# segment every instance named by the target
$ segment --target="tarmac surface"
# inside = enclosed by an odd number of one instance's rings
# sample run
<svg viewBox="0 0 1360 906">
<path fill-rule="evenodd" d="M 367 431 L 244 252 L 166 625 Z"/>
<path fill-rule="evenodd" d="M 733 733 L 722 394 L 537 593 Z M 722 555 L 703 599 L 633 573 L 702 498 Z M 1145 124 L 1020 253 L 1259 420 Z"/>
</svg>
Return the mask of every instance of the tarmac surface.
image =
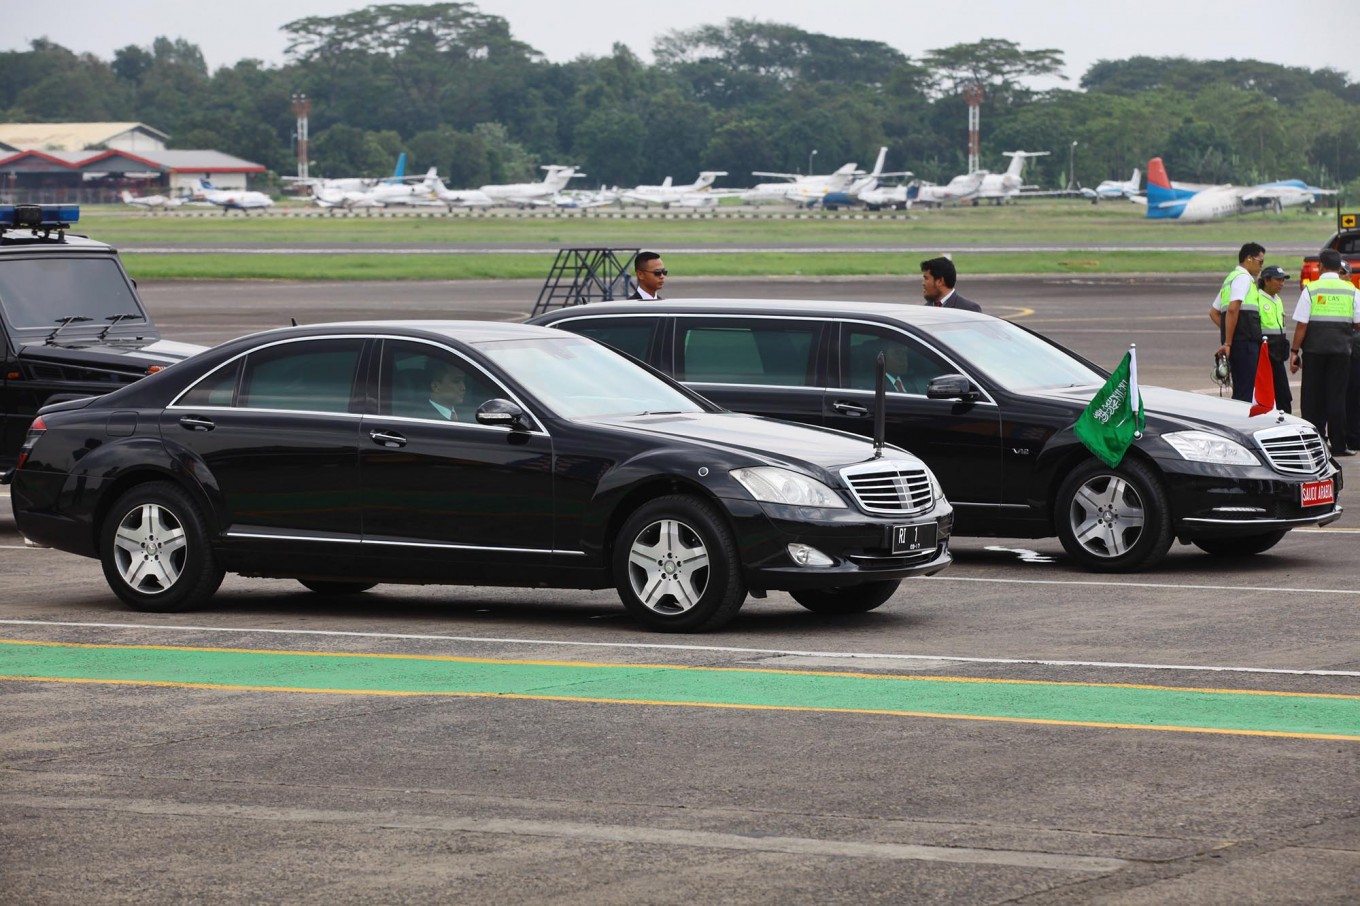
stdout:
<svg viewBox="0 0 1360 906">
<path fill-rule="evenodd" d="M 630 622 L 611 591 L 382 586 L 346 600 L 320 598 L 292 582 L 229 577 L 210 608 L 191 614 L 135 614 L 111 597 L 96 562 L 26 546 L 0 506 L 0 722 L 0 899 L 7 903 L 342 903 L 463 901 L 593 903 L 1354 903 L 1360 886 L 1360 636 L 1356 630 L 1358 519 L 1292 533 L 1268 554 L 1237 561 L 1178 545 L 1154 572 L 1115 577 L 1077 571 L 1054 539 L 955 539 L 955 566 L 938 577 L 907 582 L 888 605 L 857 618 L 819 618 L 780 593 L 749 602 L 729 629 L 709 636 L 656 636 Z M 1110 368 L 1135 341 L 1142 381 L 1209 393 L 1215 333 L 1206 314 L 1217 280 L 1167 275 L 1112 279 L 961 279 L 960 289 L 992 313 L 1017 319 Z M 528 280 L 452 284 L 144 283 L 141 292 L 168 338 L 207 343 L 286 323 L 377 317 L 524 318 L 539 288 Z M 917 300 L 919 278 L 894 280 L 671 279 L 670 296 Z"/>
</svg>

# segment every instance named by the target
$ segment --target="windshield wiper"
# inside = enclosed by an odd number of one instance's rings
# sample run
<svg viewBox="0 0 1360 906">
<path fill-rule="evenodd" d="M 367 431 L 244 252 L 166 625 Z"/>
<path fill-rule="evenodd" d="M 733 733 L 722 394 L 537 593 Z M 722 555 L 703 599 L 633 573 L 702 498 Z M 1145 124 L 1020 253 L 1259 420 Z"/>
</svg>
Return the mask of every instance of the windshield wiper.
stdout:
<svg viewBox="0 0 1360 906">
<path fill-rule="evenodd" d="M 110 330 L 120 322 L 124 320 L 134 319 L 140 317 L 136 312 L 129 314 L 121 314 L 110 316 L 104 319 L 110 322 L 98 335 L 97 340 L 101 341 L 105 339 Z"/>
<path fill-rule="evenodd" d="M 73 323 L 90 322 L 92 318 L 85 316 L 67 316 L 54 320 L 59 325 L 46 337 L 45 344 L 54 345 L 54 341 L 57 335 L 66 327 Z"/>
</svg>

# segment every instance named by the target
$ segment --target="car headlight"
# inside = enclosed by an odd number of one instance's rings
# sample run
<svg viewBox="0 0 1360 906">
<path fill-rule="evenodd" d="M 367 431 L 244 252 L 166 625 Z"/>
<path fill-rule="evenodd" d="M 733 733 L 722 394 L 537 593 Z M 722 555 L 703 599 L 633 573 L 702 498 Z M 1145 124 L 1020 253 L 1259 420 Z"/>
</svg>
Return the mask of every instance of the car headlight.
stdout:
<svg viewBox="0 0 1360 906">
<path fill-rule="evenodd" d="M 942 486 L 931 469 L 926 469 L 926 473 L 929 480 L 932 492 L 932 496 L 935 501 L 942 500 L 945 496 Z"/>
<path fill-rule="evenodd" d="M 1259 461 L 1253 453 L 1241 444 L 1219 435 L 1200 431 L 1186 431 L 1163 434 L 1162 438 L 1187 461 L 1234 465 L 1258 465 Z"/>
<path fill-rule="evenodd" d="M 847 508 L 844 500 L 825 484 L 805 475 L 775 467 L 757 467 L 732 470 L 731 475 L 758 501 L 788 505 L 827 508 Z"/>
</svg>

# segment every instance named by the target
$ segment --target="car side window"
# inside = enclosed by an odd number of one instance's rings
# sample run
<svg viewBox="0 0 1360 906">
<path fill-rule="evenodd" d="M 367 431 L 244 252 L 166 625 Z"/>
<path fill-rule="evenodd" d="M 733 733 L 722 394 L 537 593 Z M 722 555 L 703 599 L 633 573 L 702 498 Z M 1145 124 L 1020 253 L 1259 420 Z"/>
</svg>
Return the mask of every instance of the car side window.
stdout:
<svg viewBox="0 0 1360 906">
<path fill-rule="evenodd" d="M 887 392 L 925 395 L 928 382 L 937 376 L 957 372 L 947 362 L 913 338 L 899 332 L 866 326 L 848 325 L 842 334 L 840 359 L 842 387 L 871 391 L 875 389 L 876 359 L 880 352 L 884 355 Z"/>
<path fill-rule="evenodd" d="M 245 360 L 236 406 L 245 408 L 346 413 L 354 410 L 356 370 L 364 340 L 360 338 L 338 338 L 278 344 L 252 353 Z"/>
<path fill-rule="evenodd" d="M 238 360 L 211 373 L 202 379 L 180 398 L 178 405 L 196 407 L 230 407 L 234 405 L 237 384 L 243 359 Z"/>
<path fill-rule="evenodd" d="M 384 345 L 380 377 L 379 414 L 402 417 L 474 423 L 476 410 L 487 400 L 510 397 L 508 393 L 468 361 L 441 348 L 425 344 L 389 340 Z"/>
<path fill-rule="evenodd" d="M 820 323 L 788 319 L 708 318 L 677 318 L 679 360 L 676 367 L 677 379 L 690 382 L 798 386 L 812 386 L 816 380 L 814 354 Z"/>
<path fill-rule="evenodd" d="M 559 322 L 553 325 L 583 336 L 589 337 L 643 361 L 648 361 L 654 338 L 661 320 L 659 317 L 630 316 L 622 318 L 583 318 Z"/>
</svg>

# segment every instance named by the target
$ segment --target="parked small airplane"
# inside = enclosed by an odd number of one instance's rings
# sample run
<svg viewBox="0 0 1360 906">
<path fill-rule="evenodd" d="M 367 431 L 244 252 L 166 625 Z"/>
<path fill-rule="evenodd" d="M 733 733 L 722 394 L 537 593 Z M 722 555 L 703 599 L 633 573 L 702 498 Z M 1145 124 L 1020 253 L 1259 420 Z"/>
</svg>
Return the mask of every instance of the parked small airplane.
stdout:
<svg viewBox="0 0 1360 906">
<path fill-rule="evenodd" d="M 405 173 L 407 158 L 406 152 L 401 152 L 398 158 L 392 176 L 384 178 L 370 177 L 329 178 L 319 177 L 304 178 L 284 176 L 283 181 L 311 187 L 314 197 L 318 196 L 318 189 L 333 197 L 339 197 L 336 193 L 363 192 L 378 184 L 399 184 L 405 181 Z"/>
<path fill-rule="evenodd" d="M 415 206 L 422 205 L 436 205 L 441 203 L 435 192 L 435 184 L 438 180 L 436 167 L 431 167 L 419 181 L 414 177 L 395 183 L 384 182 L 369 189 L 367 194 L 371 200 L 382 206 L 401 205 Z"/>
<path fill-rule="evenodd" d="M 438 201 L 446 205 L 451 210 L 457 207 L 488 207 L 493 205 L 494 201 L 485 193 L 478 190 L 451 190 L 447 188 L 442 180 L 436 176 L 430 181 L 431 188 Z"/>
<path fill-rule="evenodd" d="M 493 184 L 481 186 L 479 191 L 490 197 L 495 204 L 520 206 L 551 205 L 555 203 L 554 198 L 566 186 L 570 179 L 587 175 L 577 172 L 577 166 L 547 165 L 542 167 L 547 173 L 543 181 L 538 183 L 504 184 L 499 185 Z"/>
<path fill-rule="evenodd" d="M 929 206 L 942 206 L 946 204 L 967 201 L 975 198 L 985 178 L 990 175 L 988 171 L 980 170 L 969 174 L 962 174 L 955 177 L 944 186 L 920 183 L 905 187 L 905 198 L 910 205 L 919 204 Z"/>
<path fill-rule="evenodd" d="M 887 146 L 880 147 L 874 170 L 856 179 L 845 190 L 828 192 L 822 199 L 822 206 L 830 211 L 842 206 L 854 206 L 862 203 L 867 204 L 864 198 L 864 193 L 871 193 L 878 189 L 881 178 L 894 177 L 909 177 L 913 175 L 910 171 L 887 172 L 883 171 L 887 150 Z"/>
<path fill-rule="evenodd" d="M 1021 194 L 1024 187 L 1022 173 L 1025 161 L 1029 158 L 1048 155 L 1047 151 L 1039 152 L 1011 151 L 1003 152 L 1003 156 L 1011 157 L 1011 161 L 1006 171 L 1000 174 L 988 173 L 983 179 L 976 194 L 972 199 L 974 206 L 983 200 L 989 201 L 993 204 L 1003 204 Z"/>
<path fill-rule="evenodd" d="M 617 204 L 621 198 L 617 186 L 611 189 L 601 185 L 596 192 L 580 191 L 564 191 L 555 196 L 554 202 L 557 207 L 567 209 L 585 209 Z"/>
<path fill-rule="evenodd" d="M 233 209 L 245 212 L 251 209 L 266 209 L 272 207 L 273 201 L 269 195 L 258 191 L 238 190 L 219 190 L 205 177 L 200 179 L 200 189 L 194 193 L 194 198 L 222 207 L 225 213 Z"/>
<path fill-rule="evenodd" d="M 719 195 L 712 192 L 711 187 L 717 177 L 727 175 L 727 171 L 702 171 L 694 183 L 688 185 L 674 186 L 671 177 L 667 176 L 661 185 L 639 185 L 619 193 L 619 199 L 624 202 L 646 205 L 660 205 L 665 209 L 673 205 L 684 206 L 700 206 L 710 203 L 704 200 L 692 198 L 690 196 L 711 196 L 715 202 Z"/>
<path fill-rule="evenodd" d="M 147 196 L 135 196 L 125 189 L 121 194 L 122 201 L 126 204 L 151 210 L 159 210 L 178 207 L 184 203 L 185 198 L 170 197 L 158 194 Z"/>
<path fill-rule="evenodd" d="M 1140 194 L 1140 188 L 1141 172 L 1139 168 L 1134 168 L 1131 178 L 1127 181 L 1109 180 L 1102 181 L 1096 188 L 1082 187 L 1080 191 L 1083 197 L 1090 199 L 1093 203 L 1103 200 L 1131 198 Z"/>
<path fill-rule="evenodd" d="M 761 171 L 752 171 L 752 175 L 776 177 L 786 180 L 778 183 L 760 183 L 738 195 L 747 204 L 792 203 L 807 207 L 816 206 L 828 193 L 844 191 L 851 185 L 856 177 L 865 175 L 854 163 L 847 163 L 829 175 L 807 175 Z"/>
<path fill-rule="evenodd" d="M 1186 221 L 1200 221 L 1270 209 L 1279 212 L 1285 207 L 1315 203 L 1318 195 L 1331 195 L 1338 191 L 1310 186 L 1299 180 L 1286 180 L 1249 186 L 1189 184 L 1170 181 L 1161 157 L 1150 159 L 1148 164 L 1147 217 L 1153 219 L 1176 219 Z"/>
</svg>

